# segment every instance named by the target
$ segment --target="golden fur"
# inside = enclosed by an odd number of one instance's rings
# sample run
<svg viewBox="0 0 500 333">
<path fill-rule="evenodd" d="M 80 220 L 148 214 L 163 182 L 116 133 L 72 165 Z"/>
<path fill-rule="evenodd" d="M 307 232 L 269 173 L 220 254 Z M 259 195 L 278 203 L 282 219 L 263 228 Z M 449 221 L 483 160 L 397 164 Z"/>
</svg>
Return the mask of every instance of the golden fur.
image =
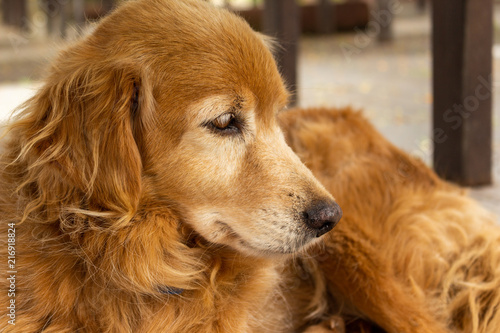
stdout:
<svg viewBox="0 0 500 333">
<path fill-rule="evenodd" d="M 348 110 L 311 109 L 294 111 L 282 115 L 282 122 L 286 132 L 287 141 L 328 190 L 334 193 L 344 212 L 343 220 L 333 231 L 325 236 L 325 247 L 318 251 L 317 258 L 329 290 L 345 311 L 371 320 L 389 332 L 447 332 L 476 333 L 497 332 L 500 324 L 500 229 L 493 216 L 466 195 L 464 190 L 442 181 L 428 167 L 390 144 L 358 113 Z"/>
<path fill-rule="evenodd" d="M 306 168 L 286 143 L 275 114 L 286 105 L 287 94 L 265 39 L 254 33 L 242 19 L 199 0 L 140 0 L 127 2 L 101 23 L 92 34 L 64 51 L 54 64 L 42 89 L 20 109 L 3 141 L 0 179 L 1 257 L 15 256 L 15 268 L 2 267 L 3 278 L 15 269 L 15 297 L 8 296 L 10 281 L 2 279 L 0 332 L 260 332 L 340 332 L 344 329 L 341 316 L 373 322 L 388 332 L 493 332 L 498 325 L 497 262 L 498 228 L 481 208 L 456 188 L 438 179 L 427 167 L 388 144 L 359 114 L 350 111 L 318 110 L 281 112 L 279 119 L 288 142 L 312 171 Z M 321 238 L 306 224 L 304 214 L 320 202 L 328 206 L 330 228 L 338 221 L 339 213 L 329 192 L 340 199 L 346 218 L 331 232 Z M 8 324 L 8 303 L 15 299 L 15 325 Z M 15 245 L 10 250 L 6 241 L 13 222 L 15 226 Z M 363 322 L 346 328 L 361 331 L 367 326 Z"/>
<path fill-rule="evenodd" d="M 269 332 L 290 331 L 287 308 L 273 306 L 280 298 L 279 285 L 284 260 L 301 248 L 316 241 L 318 233 L 305 223 L 305 214 L 321 204 L 329 210 L 319 210 L 331 229 L 341 215 L 331 196 L 286 144 L 275 114 L 286 105 L 288 95 L 264 38 L 253 32 L 243 19 L 198 0 L 140 0 L 127 2 L 102 22 L 93 33 L 64 51 L 53 65 L 43 87 L 22 108 L 10 126 L 3 148 L 0 194 L 1 240 L 2 258 L 7 259 L 7 237 L 9 224 L 15 223 L 15 298 L 1 292 L 0 305 L 15 299 L 15 326 L 1 320 L 0 332 Z M 1 284 L 9 290 L 9 282 L 3 277 Z M 9 276 L 6 267 L 2 265 L 2 277 Z M 10 311 L 2 305 L 2 318 Z M 261 318 L 269 312 L 274 314 L 266 320 Z"/>
</svg>

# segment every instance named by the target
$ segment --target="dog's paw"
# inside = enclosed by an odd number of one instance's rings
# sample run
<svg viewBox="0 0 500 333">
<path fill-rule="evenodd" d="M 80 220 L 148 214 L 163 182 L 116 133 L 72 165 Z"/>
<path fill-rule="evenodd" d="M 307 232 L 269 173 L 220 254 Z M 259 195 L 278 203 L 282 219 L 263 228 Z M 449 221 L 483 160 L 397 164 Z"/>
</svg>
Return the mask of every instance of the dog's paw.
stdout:
<svg viewBox="0 0 500 333">
<path fill-rule="evenodd" d="M 317 325 L 311 326 L 306 329 L 303 333 L 345 333 L 345 324 L 343 319 L 339 316 L 333 316 L 328 319 Z"/>
</svg>

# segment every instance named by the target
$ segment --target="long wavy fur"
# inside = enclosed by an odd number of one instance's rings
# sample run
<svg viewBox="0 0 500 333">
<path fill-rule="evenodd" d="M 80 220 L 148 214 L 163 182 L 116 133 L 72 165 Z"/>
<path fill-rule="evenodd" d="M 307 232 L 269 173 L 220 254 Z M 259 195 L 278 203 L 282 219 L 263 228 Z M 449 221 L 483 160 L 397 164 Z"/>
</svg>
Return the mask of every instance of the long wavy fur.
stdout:
<svg viewBox="0 0 500 333">
<path fill-rule="evenodd" d="M 8 130 L 8 139 L 2 156 L 1 191 L 2 230 L 8 222 L 16 223 L 16 240 L 19 271 L 31 273 L 19 276 L 17 287 L 20 294 L 33 290 L 31 297 L 17 298 L 23 303 L 17 304 L 18 328 L 27 331 L 37 331 L 47 324 L 47 332 L 74 332 L 72 327 L 65 328 L 63 313 L 69 317 L 75 306 L 81 307 L 81 326 L 94 333 L 103 329 L 100 325 L 108 319 L 110 327 L 116 326 L 116 319 L 120 318 L 123 331 L 131 331 L 137 323 L 129 322 L 132 318 L 122 318 L 123 307 L 144 303 L 151 297 L 165 297 L 157 287 L 165 284 L 170 287 L 188 290 L 202 286 L 208 288 L 206 274 L 217 275 L 217 266 L 211 267 L 206 262 L 212 260 L 205 248 L 185 246 L 185 240 L 192 231 L 180 226 L 174 212 L 150 216 L 147 210 L 138 211 L 141 190 L 141 160 L 136 137 L 147 126 L 130 115 L 134 84 L 141 86 L 141 116 L 147 115 L 148 97 L 147 85 L 140 73 L 101 64 L 75 65 L 74 69 L 63 68 L 61 72 L 71 74 L 63 76 L 56 67 L 42 90 L 24 105 Z M 116 290 L 113 306 L 98 315 L 103 317 L 94 323 L 89 322 L 84 312 L 90 309 L 101 309 L 98 293 L 102 287 Z M 15 328 L 2 321 L 0 325 L 5 332 Z M 120 290 L 127 290 L 127 297 L 134 296 L 127 300 Z M 59 60 L 58 66 L 69 65 Z M 58 313 L 58 318 L 50 318 L 54 313 Z M 87 304 L 94 300 L 98 304 Z"/>
<path fill-rule="evenodd" d="M 4 136 L 0 164 L 0 234 L 7 235 L 10 223 L 15 224 L 16 278 L 16 326 L 0 319 L 1 332 L 235 332 L 247 328 L 250 314 L 267 311 L 259 304 L 273 304 L 280 292 L 276 288 L 280 269 L 266 259 L 249 257 L 228 248 L 207 242 L 184 223 L 177 204 L 156 191 L 145 176 L 144 161 L 155 157 L 148 149 L 145 134 L 162 126 L 156 117 L 158 92 L 154 90 L 166 69 L 154 54 L 160 49 L 153 37 L 156 30 L 163 34 L 162 23 L 175 30 L 175 21 L 164 21 L 163 11 L 173 16 L 183 15 L 190 34 L 196 34 L 197 18 L 209 13 L 214 21 L 225 19 L 248 34 L 250 30 L 241 20 L 198 1 L 129 1 L 102 23 L 93 34 L 71 46 L 56 59 L 41 89 L 18 110 Z M 137 41 L 127 40 L 130 27 L 126 22 L 134 23 L 138 20 L 157 20 L 160 24 L 149 23 L 149 44 L 142 43 L 142 29 L 137 31 Z M 178 32 L 170 46 L 186 52 L 185 46 L 198 40 Z M 266 324 L 253 321 L 254 326 L 268 325 L 267 331 L 274 332 L 285 327 L 279 315 Z M 192 102 L 181 88 L 174 110 Z M 0 257 L 7 258 L 7 237 L 0 237 Z M 197 84 L 188 74 L 180 73 L 177 83 Z M 171 121 L 172 136 L 185 115 L 181 114 Z M 101 45 L 111 39 L 120 47 L 110 52 Z M 3 291 L 0 295 L 0 304 L 9 304 L 10 298 Z M 7 276 L 7 266 L 1 265 L 1 277 Z M 0 284 L 4 290 L 8 289 L 8 282 L 3 278 Z M 115 41 L 114 32 L 125 29 Z M 145 54 L 144 45 L 155 46 Z M 217 62 L 225 53 L 213 57 Z M 9 311 L 3 306 L 2 317 Z"/>
<path fill-rule="evenodd" d="M 343 222 L 325 238 L 327 260 L 320 260 L 320 267 L 326 273 L 328 287 L 341 303 L 350 303 L 360 315 L 367 317 L 389 332 L 405 331 L 432 332 L 429 322 L 421 321 L 418 312 L 427 312 L 442 324 L 442 328 L 434 328 L 434 332 L 487 333 L 497 332 L 500 324 L 500 229 L 495 217 L 467 195 L 465 190 L 443 181 L 423 163 L 393 146 L 374 129 L 362 115 L 347 108 L 338 110 L 317 108 L 305 110 L 296 110 L 282 116 L 283 125 L 287 130 L 287 141 L 330 192 L 335 193 L 344 212 Z M 406 307 L 400 304 L 408 300 Z M 396 293 L 399 288 L 403 293 Z"/>
</svg>

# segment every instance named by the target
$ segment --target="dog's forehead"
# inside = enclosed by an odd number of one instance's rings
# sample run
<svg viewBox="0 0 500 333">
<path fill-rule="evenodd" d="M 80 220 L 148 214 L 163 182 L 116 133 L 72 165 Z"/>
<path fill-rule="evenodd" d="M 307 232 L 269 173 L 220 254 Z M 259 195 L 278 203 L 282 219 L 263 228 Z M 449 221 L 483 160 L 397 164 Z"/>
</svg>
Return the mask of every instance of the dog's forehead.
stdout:
<svg viewBox="0 0 500 333">
<path fill-rule="evenodd" d="M 234 90 L 243 89 L 251 92 L 262 108 L 271 108 L 286 102 L 288 95 L 272 55 L 263 37 L 252 30 L 244 20 L 225 9 L 217 8 L 204 1 L 198 0 L 142 0 L 127 3 L 121 11 L 117 11 L 103 26 L 102 30 L 116 34 L 125 35 L 128 45 L 119 44 L 109 47 L 115 49 L 127 49 L 135 60 L 151 71 L 161 86 L 162 95 L 158 98 L 165 99 L 165 103 L 172 103 L 171 99 L 191 101 L 215 95 L 237 95 L 242 93 Z M 123 38 L 119 38 L 119 43 L 123 43 Z M 135 22 L 129 22 L 133 18 Z"/>
</svg>

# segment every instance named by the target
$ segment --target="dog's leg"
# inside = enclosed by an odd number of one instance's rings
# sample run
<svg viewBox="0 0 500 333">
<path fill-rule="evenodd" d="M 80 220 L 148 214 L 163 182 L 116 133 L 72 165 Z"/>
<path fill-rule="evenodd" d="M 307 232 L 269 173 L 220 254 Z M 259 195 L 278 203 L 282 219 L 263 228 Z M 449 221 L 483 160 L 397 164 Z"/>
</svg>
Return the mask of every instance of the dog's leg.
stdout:
<svg viewBox="0 0 500 333">
<path fill-rule="evenodd" d="M 446 327 L 445 323 L 436 318 L 426 305 L 424 299 L 415 295 L 400 281 L 391 272 L 384 258 L 379 258 L 375 247 L 367 240 L 366 236 L 354 230 L 349 230 L 349 221 L 345 220 L 342 225 L 325 237 L 325 247 L 318 259 L 320 268 L 324 272 L 329 289 L 333 294 L 351 305 L 364 316 L 374 322 L 389 333 L 431 333 L 450 332 Z"/>
</svg>

